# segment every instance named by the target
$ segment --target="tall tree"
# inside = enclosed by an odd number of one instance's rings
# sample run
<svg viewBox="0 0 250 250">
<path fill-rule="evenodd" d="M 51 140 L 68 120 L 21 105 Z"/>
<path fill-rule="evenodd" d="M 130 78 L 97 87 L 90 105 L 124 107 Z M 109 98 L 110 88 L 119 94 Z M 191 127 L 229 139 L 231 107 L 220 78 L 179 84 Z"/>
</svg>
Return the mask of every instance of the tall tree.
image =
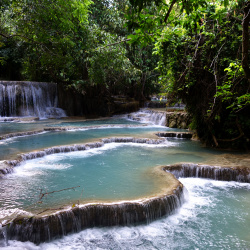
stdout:
<svg viewBox="0 0 250 250">
<path fill-rule="evenodd" d="M 156 40 L 156 53 L 161 57 L 157 67 L 161 73 L 160 77 L 162 85 L 169 92 L 169 100 L 176 101 L 179 97 L 186 103 L 188 111 L 193 115 L 193 126 L 202 140 L 210 145 L 230 147 L 249 147 L 249 133 L 250 123 L 249 114 L 250 110 L 249 59 L 248 55 L 249 41 L 249 1 L 230 1 L 224 0 L 211 1 L 193 0 L 189 1 L 179 0 L 166 1 L 154 1 L 154 5 L 158 6 L 158 15 L 161 19 L 160 24 L 154 28 L 159 34 Z M 138 27 L 132 40 L 136 41 L 137 37 L 145 35 L 144 25 L 139 20 L 147 11 L 147 6 L 151 6 L 153 1 L 139 0 L 130 0 L 133 8 L 128 22 Z"/>
<path fill-rule="evenodd" d="M 8 43 L 9 40 L 15 38 L 18 44 L 23 46 L 27 52 L 23 62 L 24 77 L 33 80 L 41 80 L 41 78 L 53 80 L 56 80 L 65 78 L 65 72 L 72 71 L 73 65 L 75 66 L 81 59 L 81 48 L 84 41 L 84 34 L 86 31 L 86 25 L 88 21 L 88 8 L 92 1 L 86 0 L 82 1 L 78 0 L 59 0 L 55 1 L 45 0 L 40 1 L 38 0 L 26 1 L 22 0 L 18 1 L 13 0 L 9 5 L 2 9 L 1 18 L 4 22 L 0 30 L 0 35 L 3 43 Z M 77 75 L 77 69 L 72 72 Z"/>
</svg>

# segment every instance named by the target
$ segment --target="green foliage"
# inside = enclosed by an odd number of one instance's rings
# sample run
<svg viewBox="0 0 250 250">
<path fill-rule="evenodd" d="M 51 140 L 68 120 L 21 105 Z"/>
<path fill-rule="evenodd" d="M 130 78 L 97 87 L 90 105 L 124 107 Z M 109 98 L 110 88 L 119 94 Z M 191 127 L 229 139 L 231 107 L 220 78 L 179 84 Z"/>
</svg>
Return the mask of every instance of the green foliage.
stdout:
<svg viewBox="0 0 250 250">
<path fill-rule="evenodd" d="M 38 1 L 39 0 L 31 1 L 27 0 L 15 1 L 13 0 L 9 6 L 3 11 L 4 21 L 4 25 L 1 31 L 2 39 L 6 43 L 10 38 L 15 38 L 16 42 L 22 46 L 25 51 L 25 55 L 23 59 L 23 78 L 33 80 L 46 80 L 63 81 L 79 75 L 79 68 L 74 68 L 81 60 L 81 48 L 84 43 L 84 35 L 86 32 L 86 26 L 88 22 L 88 8 L 92 1 L 86 0 L 82 1 L 78 0 L 63 1 L 65 0 L 53 1 L 48 0 Z"/>
<path fill-rule="evenodd" d="M 24 79 L 29 80 L 63 82 L 69 87 L 73 87 L 83 93 L 91 86 L 100 85 L 110 95 L 118 93 L 127 94 L 144 98 L 144 90 L 150 94 L 155 89 L 157 78 L 152 76 L 154 74 L 155 62 L 149 58 L 152 54 L 147 52 L 147 59 L 141 52 L 140 44 L 136 48 L 123 42 L 129 34 L 125 26 L 125 21 L 124 17 L 128 7 L 128 1 L 117 0 L 113 1 L 89 0 L 21 0 L 5 1 L 0 10 L 2 14 L 0 20 L 3 24 L 0 28 L 0 61 L 6 65 L 0 67 L 0 75 L 5 78 L 16 80 Z M 9 73 L 8 76 L 1 72 L 18 62 L 17 70 L 20 74 Z M 137 59 L 143 57 L 143 61 L 138 64 Z"/>
<path fill-rule="evenodd" d="M 112 1 L 106 0 L 14 0 L 10 1 L 2 0 L 0 8 L 0 75 L 5 78 L 64 82 L 70 87 L 74 87 L 82 93 L 86 93 L 90 86 L 97 86 L 104 92 L 110 96 L 114 94 L 125 94 L 141 100 L 153 93 L 161 92 L 168 93 L 168 100 L 173 103 L 181 99 L 186 105 L 188 110 L 193 116 L 193 125 L 197 130 L 198 135 L 208 144 L 223 144 L 224 139 L 233 141 L 234 146 L 244 145 L 249 138 L 250 86 L 250 80 L 246 78 L 245 69 L 242 65 L 242 33 L 243 9 L 248 1 L 218 0 L 209 1 L 201 0 L 171 0 L 167 1 L 157 0 L 153 1 L 145 0 L 116 0 Z"/>
<path fill-rule="evenodd" d="M 92 41 L 96 41 L 95 45 L 88 49 L 87 65 L 91 85 L 92 84 L 100 84 L 105 85 L 109 92 L 115 94 L 123 94 L 140 99 L 144 99 L 144 95 L 148 95 L 155 91 L 157 87 L 157 77 L 154 70 L 156 63 L 155 57 L 151 58 L 153 46 L 148 44 L 142 50 L 142 41 L 129 45 L 123 42 L 129 33 L 124 27 L 126 21 L 124 17 L 127 10 L 128 1 L 120 1 L 108 2 L 96 0 L 97 5 L 92 5 L 92 12 L 90 16 L 91 22 L 95 24 L 91 26 L 91 36 Z"/>
<path fill-rule="evenodd" d="M 168 25 L 162 28 L 160 35 L 156 38 L 154 54 L 160 57 L 157 68 L 160 73 L 159 79 L 162 87 L 163 92 L 168 92 L 168 101 L 174 103 L 181 98 L 187 106 L 187 110 L 193 115 L 193 125 L 197 130 L 198 134 L 202 140 L 209 144 L 219 143 L 222 147 L 225 139 L 232 140 L 232 145 L 238 147 L 246 144 L 249 137 L 249 127 L 247 127 L 250 107 L 249 98 L 249 81 L 245 78 L 244 71 L 241 65 L 242 27 L 242 6 L 244 6 L 244 1 L 192 1 L 181 1 L 177 1 L 168 18 Z M 159 15 L 164 16 L 170 5 L 174 1 L 170 1 L 167 8 Z"/>
<path fill-rule="evenodd" d="M 100 48 L 91 52 L 91 55 L 87 58 L 88 72 L 91 84 L 98 85 L 105 85 L 108 89 L 116 85 L 127 85 L 130 81 L 135 80 L 133 81 L 138 81 L 140 75 L 140 71 L 136 68 L 134 66 L 130 61 L 126 55 L 126 50 L 123 46 L 119 45 L 117 46 L 111 46 Z M 112 38 L 108 40 L 112 43 Z M 122 91 L 122 88 L 119 89 Z"/>
</svg>

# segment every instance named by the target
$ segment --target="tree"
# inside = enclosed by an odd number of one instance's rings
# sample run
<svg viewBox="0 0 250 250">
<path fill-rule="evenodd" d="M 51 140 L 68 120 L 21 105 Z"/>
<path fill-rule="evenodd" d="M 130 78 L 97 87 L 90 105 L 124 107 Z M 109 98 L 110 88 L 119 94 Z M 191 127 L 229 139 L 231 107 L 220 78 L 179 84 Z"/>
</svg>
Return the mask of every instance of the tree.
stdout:
<svg viewBox="0 0 250 250">
<path fill-rule="evenodd" d="M 8 44 L 9 39 L 14 39 L 17 43 L 25 48 L 26 55 L 23 59 L 23 72 L 24 78 L 32 80 L 65 80 L 66 77 L 75 77 L 81 74 L 79 67 L 74 68 L 81 60 L 81 52 L 84 41 L 84 33 L 87 31 L 85 27 L 88 21 L 88 8 L 92 1 L 86 0 L 82 1 L 78 0 L 74 1 L 72 0 L 68 1 L 62 0 L 57 1 L 41 0 L 43 1 L 33 0 L 24 1 L 13 1 L 2 9 L 1 18 L 4 22 L 1 28 L 0 33 L 3 43 Z"/>
<path fill-rule="evenodd" d="M 155 43 L 156 47 L 155 53 L 160 57 L 158 68 L 162 85 L 169 92 L 169 100 L 174 102 L 180 98 L 186 103 L 187 109 L 193 116 L 193 126 L 202 140 L 210 145 L 225 147 L 249 147 L 249 131 L 250 125 L 249 114 L 250 108 L 248 52 L 249 38 L 248 32 L 249 20 L 249 1 L 195 1 L 173 0 L 166 3 L 159 1 L 154 1 L 158 8 L 158 14 L 161 18 L 160 25 L 156 25 L 155 30 L 161 28 Z M 137 33 L 135 30 L 135 41 L 138 34 L 142 36 L 145 32 L 139 18 L 134 21 L 135 16 L 144 15 L 147 11 L 146 5 L 153 5 L 151 1 L 138 1 L 130 1 L 134 8 L 128 21 L 141 30 Z"/>
<path fill-rule="evenodd" d="M 151 90 L 144 85 L 155 85 L 156 79 L 145 73 L 146 67 L 139 66 L 134 58 L 138 58 L 135 46 L 131 46 L 122 42 L 129 33 L 124 25 L 125 21 L 124 17 L 128 2 L 117 0 L 113 1 L 89 0 L 52 0 L 23 0 L 19 1 L 3 2 L 1 9 L 1 20 L 3 24 L 0 29 L 0 53 L 1 61 L 6 64 L 0 67 L 1 76 L 14 80 L 51 81 L 64 84 L 82 93 L 88 93 L 98 85 L 103 95 L 123 94 L 144 99 L 144 90 Z M 3 74 L 7 69 L 16 68 L 17 73 L 10 69 L 9 77 Z M 147 64 L 152 72 L 155 65 L 151 65 L 147 57 Z M 138 54 L 144 54 L 139 49 Z"/>
</svg>

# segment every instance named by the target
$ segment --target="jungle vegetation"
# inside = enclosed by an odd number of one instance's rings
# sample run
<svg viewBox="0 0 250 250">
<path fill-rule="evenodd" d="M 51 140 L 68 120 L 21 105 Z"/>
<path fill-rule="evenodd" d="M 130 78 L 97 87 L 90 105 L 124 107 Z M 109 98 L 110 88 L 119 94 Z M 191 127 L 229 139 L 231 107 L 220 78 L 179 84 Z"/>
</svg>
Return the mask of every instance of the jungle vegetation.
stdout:
<svg viewBox="0 0 250 250">
<path fill-rule="evenodd" d="M 161 93 L 168 96 L 169 104 L 181 101 L 186 104 L 186 108 L 193 118 L 191 128 L 196 130 L 200 139 L 208 145 L 229 148 L 249 148 L 250 128 L 250 94 L 249 39 L 250 1 L 242 0 L 123 0 L 2 0 L 0 8 L 0 79 L 43 81 L 51 81 L 64 84 L 88 95 L 88 89 L 95 85 L 105 95 L 125 95 L 143 101 L 152 94 Z"/>
</svg>

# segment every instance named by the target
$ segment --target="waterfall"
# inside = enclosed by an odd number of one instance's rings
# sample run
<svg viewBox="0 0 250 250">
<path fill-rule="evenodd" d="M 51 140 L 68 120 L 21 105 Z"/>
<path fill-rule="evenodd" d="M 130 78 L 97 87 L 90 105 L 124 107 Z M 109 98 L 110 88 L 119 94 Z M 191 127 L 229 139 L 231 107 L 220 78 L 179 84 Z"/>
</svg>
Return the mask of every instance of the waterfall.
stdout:
<svg viewBox="0 0 250 250">
<path fill-rule="evenodd" d="M 0 230 L 0 238 L 10 239 L 22 241 L 30 241 L 38 244 L 42 242 L 49 241 L 90 227 L 105 226 L 113 226 L 118 225 L 122 226 L 137 225 L 141 223 L 149 223 L 163 216 L 171 214 L 184 203 L 183 185 L 171 175 L 167 180 L 170 178 L 174 179 L 171 183 L 171 187 L 168 192 L 163 191 L 154 197 L 144 198 L 138 200 L 126 201 L 122 201 L 110 203 L 91 203 L 80 205 L 50 214 L 41 216 L 40 214 L 29 217 L 21 215 L 5 225 Z M 15 166 L 26 160 L 42 157 L 46 155 L 64 152 L 78 151 L 101 147 L 107 143 L 132 143 L 159 144 L 165 141 L 158 139 L 154 139 L 126 137 L 103 138 L 102 141 L 89 143 L 80 145 L 73 145 L 48 148 L 44 150 L 20 155 L 18 159 L 14 161 L 4 162 L 9 164 L 10 167 Z"/>
<path fill-rule="evenodd" d="M 4 240 L 5 245 L 7 246 L 8 245 L 8 241 L 6 232 L 6 228 L 4 227 L 2 227 L 1 223 L 0 225 L 0 240 Z"/>
<path fill-rule="evenodd" d="M 137 201 L 126 201 L 118 203 L 103 203 L 93 204 L 91 203 L 76 207 L 50 215 L 45 216 L 21 217 L 14 219 L 11 223 L 4 227 L 7 235 L 7 240 L 11 239 L 21 241 L 30 241 L 36 244 L 43 242 L 52 240 L 90 227 L 119 226 L 137 225 L 141 223 L 149 223 L 163 216 L 171 214 L 182 205 L 184 201 L 183 192 L 183 186 L 178 180 L 173 188 L 173 193 Z"/>
<path fill-rule="evenodd" d="M 227 181 L 234 181 L 246 183 L 250 183 L 250 170 L 246 168 L 236 167 L 223 167 L 217 166 L 203 165 L 195 164 L 189 163 L 191 164 L 177 164 L 164 167 L 164 170 L 173 174 L 177 177 L 175 178 L 184 177 L 188 177 L 207 178 L 216 180 Z"/>
<path fill-rule="evenodd" d="M 167 171 L 166 185 L 172 185 L 167 189 L 171 191 L 165 191 L 153 197 L 147 197 L 137 200 L 108 203 L 92 203 L 82 204 L 46 214 L 39 214 L 32 216 L 21 215 L 0 228 L 0 239 L 24 241 L 30 241 L 38 244 L 46 241 L 50 241 L 68 234 L 81 231 L 81 230 L 92 227 L 137 225 L 141 223 L 149 223 L 163 216 L 170 215 L 184 203 L 184 188 L 181 182 L 174 177 L 193 177 L 208 178 L 217 180 L 247 182 L 250 182 L 250 172 L 247 168 L 235 167 L 224 167 L 195 164 L 189 164 L 178 164 L 161 167 L 162 170 Z M 102 147 L 105 143 L 131 143 L 158 144 L 163 143 L 165 140 L 158 139 L 154 139 L 126 137 L 113 137 L 101 139 L 102 141 L 83 144 L 47 148 L 43 150 L 20 155 L 18 159 L 13 161 L 5 162 L 12 168 L 24 161 L 49 155 L 64 152 L 68 152 L 85 150 Z"/>
<path fill-rule="evenodd" d="M 157 125 L 165 126 L 166 124 L 166 113 L 163 111 L 157 111 L 145 109 L 142 109 L 138 112 L 132 113 L 128 115 L 128 117 L 129 119 L 145 123 L 149 123 Z"/>
<path fill-rule="evenodd" d="M 17 159 L 15 160 L 4 161 L 5 166 L 4 171 L 3 169 L 2 174 L 7 174 L 12 172 L 12 168 L 16 166 L 20 165 L 20 163 L 24 161 L 43 157 L 47 155 L 55 154 L 59 153 L 63 153 L 88 150 L 94 148 L 98 148 L 104 146 L 104 144 L 111 143 L 129 143 L 150 144 L 156 144 L 154 145 L 160 144 L 165 142 L 165 140 L 159 139 L 138 138 L 128 137 L 114 137 L 110 138 L 105 138 L 100 142 L 96 142 L 84 144 L 77 145 L 61 146 L 57 146 L 49 148 L 39 151 L 32 152 L 19 155 Z"/>
<path fill-rule="evenodd" d="M 155 134 L 159 137 L 173 137 L 187 139 L 191 139 L 193 135 L 193 132 L 160 132 Z"/>
<path fill-rule="evenodd" d="M 41 118 L 54 118 L 65 117 L 66 115 L 62 109 L 58 108 L 57 91 L 57 86 L 55 83 L 33 82 L 4 81 L 0 81 L 0 117 L 30 116 L 35 116 Z"/>
<path fill-rule="evenodd" d="M 137 225 L 141 223 L 149 223 L 163 216 L 170 215 L 184 203 L 184 186 L 174 177 L 196 177 L 209 178 L 217 180 L 246 182 L 250 182 L 250 172 L 247 168 L 235 167 L 224 167 L 194 164 L 178 164 L 166 166 L 160 169 L 172 173 L 167 175 L 166 184 L 172 183 L 170 189 L 165 194 L 165 191 L 153 197 L 144 198 L 137 200 L 108 203 L 89 203 L 79 205 L 55 212 L 51 212 L 46 215 L 39 214 L 29 217 L 22 214 L 6 225 L 0 228 L 0 238 L 22 241 L 30 241 L 38 244 L 46 241 L 50 241 L 68 234 L 81 231 L 81 230 L 92 227 L 115 226 L 115 225 L 122 226 Z M 113 137 L 103 139 L 99 142 L 95 142 L 79 145 L 64 146 L 48 148 L 44 150 L 20 155 L 18 160 L 6 162 L 12 167 L 17 165 L 26 160 L 42 157 L 46 155 L 67 152 L 91 149 L 101 147 L 107 143 L 134 143 L 157 144 L 162 143 L 162 140 L 150 139 L 144 138 L 138 139 L 131 137 Z"/>
</svg>

